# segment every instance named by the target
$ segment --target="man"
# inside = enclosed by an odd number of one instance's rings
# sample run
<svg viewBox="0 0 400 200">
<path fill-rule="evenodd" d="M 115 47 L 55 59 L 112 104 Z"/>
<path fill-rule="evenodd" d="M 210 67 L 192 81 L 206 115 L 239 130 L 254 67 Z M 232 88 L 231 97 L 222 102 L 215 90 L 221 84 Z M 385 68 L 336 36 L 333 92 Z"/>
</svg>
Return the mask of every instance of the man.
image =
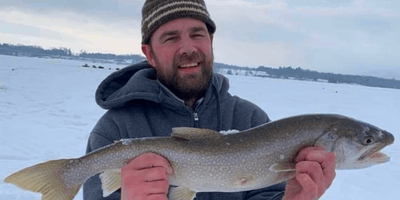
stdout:
<svg viewBox="0 0 400 200">
<path fill-rule="evenodd" d="M 269 121 L 267 114 L 255 105 L 236 96 L 231 96 L 228 92 L 229 85 L 227 79 L 221 75 L 212 73 L 213 57 L 212 42 L 216 27 L 209 15 L 203 0 L 146 0 L 142 10 L 142 50 L 148 61 L 127 67 L 111 75 L 102 82 L 96 93 L 96 101 L 102 108 L 109 109 L 99 121 L 91 133 L 88 143 L 87 152 L 92 151 L 122 138 L 129 138 L 169 136 L 172 128 L 182 126 L 214 129 L 218 131 L 235 129 L 242 130 L 256 126 Z M 234 193 L 199 193 L 195 198 L 199 200 L 216 199 L 239 200 L 243 199 L 254 200 L 258 199 L 271 200 L 276 199 L 293 200 L 297 199 L 308 200 L 318 199 L 330 185 L 335 175 L 334 168 L 335 155 L 317 147 L 310 147 L 300 151 L 296 159 L 296 177 L 287 182 L 258 190 Z M 101 183 L 98 176 L 90 178 L 84 185 L 84 200 L 105 199 L 121 199 L 126 200 L 149 199 L 166 200 L 168 191 L 168 175 L 172 174 L 173 170 L 166 159 L 156 154 L 148 153 L 137 157 L 121 169 L 122 185 L 121 190 L 114 193 L 106 198 L 102 197 Z"/>
</svg>

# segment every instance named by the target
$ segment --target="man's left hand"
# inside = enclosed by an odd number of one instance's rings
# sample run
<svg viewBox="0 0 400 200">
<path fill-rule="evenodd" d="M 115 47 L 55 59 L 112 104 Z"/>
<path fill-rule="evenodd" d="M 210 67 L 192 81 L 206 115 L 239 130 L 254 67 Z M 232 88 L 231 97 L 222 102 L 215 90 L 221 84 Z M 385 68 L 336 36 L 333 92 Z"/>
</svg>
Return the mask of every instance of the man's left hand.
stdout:
<svg viewBox="0 0 400 200">
<path fill-rule="evenodd" d="M 320 198 L 329 187 L 335 177 L 335 161 L 336 157 L 334 153 L 329 152 L 325 151 L 322 147 L 306 147 L 299 152 L 296 158 L 296 176 L 288 181 L 286 187 L 284 196 L 282 200 L 316 200 Z"/>
</svg>

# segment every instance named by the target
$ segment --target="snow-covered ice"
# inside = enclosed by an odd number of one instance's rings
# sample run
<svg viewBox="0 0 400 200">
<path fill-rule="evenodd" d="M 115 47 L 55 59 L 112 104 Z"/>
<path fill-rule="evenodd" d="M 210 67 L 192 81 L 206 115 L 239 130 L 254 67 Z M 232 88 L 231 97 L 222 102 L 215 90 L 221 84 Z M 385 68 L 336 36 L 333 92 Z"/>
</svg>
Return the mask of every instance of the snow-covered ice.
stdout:
<svg viewBox="0 0 400 200">
<path fill-rule="evenodd" d="M 102 64 L 106 69 L 82 68 L 83 61 L 5 56 L 0 55 L 0 198 L 10 200 L 39 200 L 41 195 L 21 190 L 10 184 L 6 184 L 2 182 L 5 177 L 14 172 L 28 166 L 53 159 L 79 157 L 84 154 L 89 133 L 99 118 L 105 111 L 96 105 L 94 99 L 95 91 L 100 82 L 116 68 L 116 64 Z M 273 120 L 299 114 L 312 113 L 333 113 L 347 115 L 370 123 L 387 130 L 399 138 L 400 104 L 400 90 L 368 87 L 355 85 L 337 84 L 239 76 L 229 76 L 231 87 L 231 93 L 252 101 L 266 111 Z M 366 200 L 385 199 L 397 199 L 400 186 L 399 146 L 397 142 L 382 151 L 391 157 L 391 161 L 387 163 L 360 170 L 339 170 L 332 186 L 321 199 L 326 200 L 337 200 L 360 199 Z M 79 193 L 75 199 L 81 200 L 83 194 Z"/>
</svg>

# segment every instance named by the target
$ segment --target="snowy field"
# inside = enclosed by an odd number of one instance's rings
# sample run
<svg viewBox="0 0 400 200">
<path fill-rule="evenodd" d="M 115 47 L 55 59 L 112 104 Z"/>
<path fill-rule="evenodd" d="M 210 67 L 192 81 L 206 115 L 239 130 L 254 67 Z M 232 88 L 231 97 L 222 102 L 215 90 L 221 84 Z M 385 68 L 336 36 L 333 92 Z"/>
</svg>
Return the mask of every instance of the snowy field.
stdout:
<svg viewBox="0 0 400 200">
<path fill-rule="evenodd" d="M 79 157 L 84 154 L 89 133 L 99 118 L 105 111 L 96 105 L 94 99 L 95 90 L 100 82 L 108 75 L 118 66 L 110 64 L 103 65 L 105 69 L 82 68 L 83 62 L 78 61 L 5 56 L 0 55 L 0 200 L 39 200 L 41 195 L 21 190 L 10 184 L 5 184 L 2 180 L 10 174 L 28 166 L 53 159 Z M 254 102 L 266 111 L 273 120 L 298 114 L 313 113 L 333 113 L 347 115 L 371 123 L 388 131 L 400 139 L 400 90 L 350 85 L 250 77 L 238 76 L 228 76 L 231 84 L 231 93 L 242 97 Z M 400 147 L 397 141 L 383 151 L 391 157 L 391 162 L 361 170 L 347 170 L 337 171 L 337 175 L 332 186 L 321 199 L 326 200 L 355 200 L 398 199 L 398 190 L 400 186 Z M 75 199 L 81 200 L 83 194 L 79 193 Z"/>
</svg>

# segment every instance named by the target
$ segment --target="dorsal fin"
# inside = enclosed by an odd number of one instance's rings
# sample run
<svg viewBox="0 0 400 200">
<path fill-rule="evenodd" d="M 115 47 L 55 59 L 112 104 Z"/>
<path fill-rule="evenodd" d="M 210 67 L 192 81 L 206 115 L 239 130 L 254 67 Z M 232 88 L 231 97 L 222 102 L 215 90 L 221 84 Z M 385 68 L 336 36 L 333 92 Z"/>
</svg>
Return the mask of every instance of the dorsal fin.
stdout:
<svg viewBox="0 0 400 200">
<path fill-rule="evenodd" d="M 172 131 L 171 136 L 177 138 L 181 138 L 187 140 L 206 139 L 219 139 L 219 138 L 224 135 L 214 130 L 209 129 L 205 129 L 186 127 L 176 127 L 171 129 L 173 130 Z"/>
</svg>

